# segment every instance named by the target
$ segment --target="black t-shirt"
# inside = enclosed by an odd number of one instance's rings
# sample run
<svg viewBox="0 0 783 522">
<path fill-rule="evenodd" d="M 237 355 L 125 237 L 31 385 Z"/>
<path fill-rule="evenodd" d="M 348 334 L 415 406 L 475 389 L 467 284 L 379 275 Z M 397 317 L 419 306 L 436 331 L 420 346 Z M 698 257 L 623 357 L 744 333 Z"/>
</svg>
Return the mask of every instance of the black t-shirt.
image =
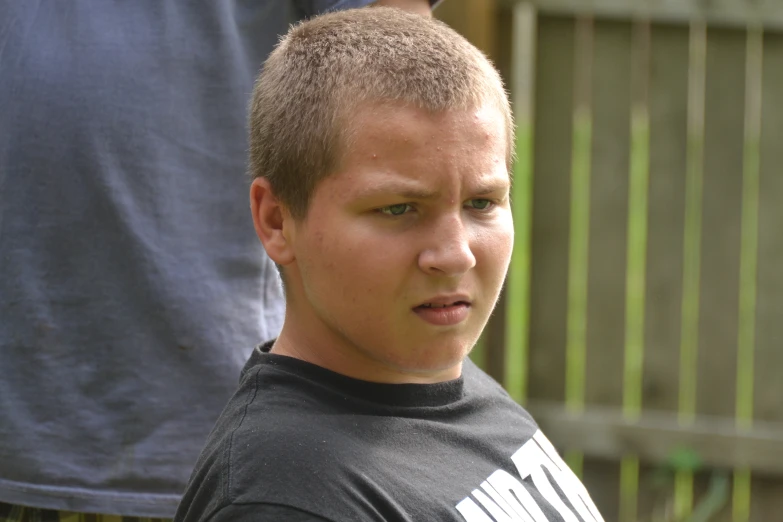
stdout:
<svg viewBox="0 0 783 522">
<path fill-rule="evenodd" d="M 283 522 L 342 521 L 567 522 L 593 522 L 602 520 L 579 480 L 571 473 L 529 416 L 497 383 L 466 359 L 460 379 L 436 384 L 380 384 L 353 379 L 294 358 L 266 353 L 271 345 L 256 349 L 244 370 L 239 390 L 229 402 L 207 440 L 174 520 L 178 522 L 213 521 L 278 521 Z"/>
</svg>

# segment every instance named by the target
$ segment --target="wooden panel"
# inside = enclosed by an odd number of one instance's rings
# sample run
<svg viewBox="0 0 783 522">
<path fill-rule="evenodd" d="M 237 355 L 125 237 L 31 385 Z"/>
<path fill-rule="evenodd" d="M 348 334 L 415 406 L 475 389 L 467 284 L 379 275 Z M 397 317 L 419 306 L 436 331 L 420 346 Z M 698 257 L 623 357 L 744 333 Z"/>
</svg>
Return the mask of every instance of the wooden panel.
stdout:
<svg viewBox="0 0 783 522">
<path fill-rule="evenodd" d="M 697 414 L 720 415 L 730 419 L 735 417 L 739 304 L 739 264 L 740 260 L 743 177 L 743 157 L 745 110 L 745 72 L 746 32 L 741 31 L 710 28 L 707 34 L 707 68 L 705 102 L 705 128 L 701 262 L 697 404 Z M 717 521 L 731 521 L 731 506 L 727 506 L 713 518 Z M 697 489 L 707 490 L 706 476 L 697 481 Z M 697 492 L 695 496 L 697 503 L 701 500 Z"/>
<path fill-rule="evenodd" d="M 783 494 L 780 478 L 770 478 L 758 477 L 753 479 L 753 492 L 751 498 L 751 522 L 767 522 L 778 520 L 783 510 Z"/>
<path fill-rule="evenodd" d="M 739 271 L 744 129 L 745 32 L 722 30 L 709 30 L 708 34 L 703 202 L 699 350 L 697 400 L 697 413 L 735 417 L 735 382 L 736 374 Z"/>
<path fill-rule="evenodd" d="M 783 380 L 781 376 L 783 368 L 783 272 L 780 267 L 783 262 L 783 175 L 783 35 L 773 35 L 765 34 L 761 147 L 761 167 L 759 214 L 759 241 L 756 352 L 755 418 L 767 420 L 783 420 Z"/>
<path fill-rule="evenodd" d="M 645 409 L 674 412 L 678 409 L 681 307 L 682 300 L 683 246 L 687 136 L 688 72 L 688 28 L 654 25 L 651 34 L 649 93 L 650 131 L 650 169 L 648 195 L 648 236 L 646 270 L 642 404 Z M 672 516 L 673 476 L 660 465 L 641 465 L 639 479 L 638 512 L 648 518 L 654 514 L 664 520 Z"/>
<path fill-rule="evenodd" d="M 682 292 L 684 208 L 687 137 L 688 28 L 653 26 L 652 33 L 650 95 L 650 165 L 647 268 L 646 281 L 644 385 L 643 408 L 676 411 L 678 406 L 678 375 Z"/>
<path fill-rule="evenodd" d="M 490 57 L 494 57 L 497 41 L 495 37 L 496 7 L 495 0 L 449 0 L 440 3 L 434 12 L 434 16 L 448 24 Z"/>
<path fill-rule="evenodd" d="M 583 465 L 582 481 L 599 511 L 605 520 L 619 521 L 620 466 L 616 458 L 585 457 Z"/>
<path fill-rule="evenodd" d="M 783 174 L 783 36 L 765 35 L 760 183 L 754 405 L 756 424 L 753 432 L 727 434 L 735 422 L 743 182 L 743 146 L 745 122 L 745 31 L 708 28 L 703 176 L 700 209 L 698 311 L 698 377 L 695 390 L 696 426 L 680 425 L 676 417 L 622 432 L 621 450 L 610 454 L 590 447 L 586 439 L 606 440 L 605 422 L 591 428 L 569 421 L 559 426 L 533 406 L 533 412 L 559 448 L 587 451 L 583 479 L 608 521 L 617 519 L 619 472 L 615 460 L 638 449 L 644 458 L 640 473 L 639 519 L 650 520 L 653 512 L 671 516 L 671 483 L 661 479 L 661 467 L 651 460 L 665 462 L 679 444 L 695 448 L 709 465 L 718 467 L 718 475 L 708 468 L 694 478 L 694 503 L 697 508 L 718 482 L 711 481 L 738 462 L 752 467 L 751 521 L 766 521 L 780 513 L 783 482 L 763 477 L 764 473 L 783 474 L 775 456 L 783 452 L 780 433 L 762 432 L 770 427 L 762 421 L 783 421 L 783 381 L 778 377 L 783 368 L 783 320 L 783 277 L 778 267 L 783 256 Z M 688 30 L 683 26 L 653 27 L 650 87 L 650 172 L 645 314 L 643 407 L 676 412 L 678 405 L 678 373 L 683 291 L 684 217 L 687 150 Z M 592 141 L 586 387 L 586 405 L 621 405 L 627 196 L 629 102 L 625 93 L 631 75 L 619 73 L 628 63 L 630 25 L 602 21 L 597 23 L 592 92 Z M 574 56 L 573 20 L 542 15 L 537 44 L 535 183 L 534 191 L 530 398 L 563 401 L 568 297 L 568 255 Z M 732 520 L 732 506 L 727 502 L 712 521 Z M 741 485 L 748 476 L 735 474 L 734 495 L 748 493 Z M 700 423 L 704 413 L 724 419 L 706 429 Z M 741 508 L 735 520 L 745 519 Z M 616 35 L 626 32 L 626 41 Z"/>
<path fill-rule="evenodd" d="M 572 94 L 574 38 L 574 19 L 545 17 L 539 20 L 537 45 L 536 102 L 534 168 L 534 203 L 533 208 L 530 355 L 529 397 L 556 400 L 564 400 L 567 291 L 567 274 L 569 219 L 568 212 L 569 199 L 570 151 L 573 101 Z"/>
<path fill-rule="evenodd" d="M 497 305 L 482 335 L 484 343 L 484 350 L 483 369 L 496 380 L 502 384 L 504 377 L 504 361 L 505 311 L 507 304 L 505 285 Z"/>
<path fill-rule="evenodd" d="M 673 509 L 673 474 L 664 463 L 654 464 L 641 463 L 640 467 L 639 478 L 638 513 L 638 521 L 669 521 L 674 520 Z"/>
<path fill-rule="evenodd" d="M 584 408 L 586 367 L 589 248 L 592 135 L 592 115 L 593 21 L 588 18 L 576 19 L 575 33 L 573 95 L 574 100 L 571 154 L 569 215 L 568 282 L 566 361 L 566 381 L 565 398 L 566 406 L 576 411 Z M 581 464 L 574 461 L 573 465 L 581 470 Z"/>
<path fill-rule="evenodd" d="M 512 47 L 513 43 L 512 26 L 512 8 L 507 6 L 503 7 L 502 6 L 497 9 L 495 19 L 493 23 L 496 32 L 494 40 L 494 44 L 495 52 L 493 58 L 494 64 L 499 71 L 507 88 L 512 88 L 511 84 L 513 51 Z"/>
<path fill-rule="evenodd" d="M 515 147 L 516 159 L 513 169 L 513 183 L 511 193 L 515 234 L 514 247 L 507 282 L 507 295 L 505 320 L 504 383 L 511 397 L 521 403 L 525 401 L 527 393 L 530 329 L 530 286 L 533 189 L 534 106 L 535 54 L 537 15 L 528 3 L 515 6 L 511 15 L 513 31 L 512 46 L 513 64 L 510 87 L 516 127 Z"/>
<path fill-rule="evenodd" d="M 631 105 L 631 60 L 632 38 L 630 23 L 604 22 L 594 23 L 592 86 L 593 141 L 592 146 L 587 316 L 586 403 L 620 406 L 623 400 L 623 373 L 625 330 L 626 267 Z M 617 521 L 619 505 L 617 497 L 620 486 L 620 473 L 618 461 L 585 459 L 583 480 L 605 518 Z"/>
<path fill-rule="evenodd" d="M 588 293 L 586 403 L 621 406 L 623 385 L 625 298 L 630 132 L 631 28 L 628 23 L 599 22 L 595 24 L 593 71 L 593 137 L 590 200 L 590 225 Z"/>
<path fill-rule="evenodd" d="M 764 38 L 763 73 L 763 82 L 759 208 L 758 277 L 758 287 L 756 311 L 756 335 L 754 405 L 754 415 L 757 420 L 783 422 L 783 381 L 780 377 L 783 367 L 783 321 L 780 314 L 783 309 L 783 273 L 780 268 L 783 257 L 783 236 L 780 231 L 783 220 L 783 176 L 781 172 L 783 164 L 783 136 L 783 34 L 766 34 Z M 763 522 L 774 520 L 783 512 L 783 482 L 780 477 L 776 479 L 765 479 L 754 476 L 752 481 L 751 510 L 751 522 Z"/>
</svg>

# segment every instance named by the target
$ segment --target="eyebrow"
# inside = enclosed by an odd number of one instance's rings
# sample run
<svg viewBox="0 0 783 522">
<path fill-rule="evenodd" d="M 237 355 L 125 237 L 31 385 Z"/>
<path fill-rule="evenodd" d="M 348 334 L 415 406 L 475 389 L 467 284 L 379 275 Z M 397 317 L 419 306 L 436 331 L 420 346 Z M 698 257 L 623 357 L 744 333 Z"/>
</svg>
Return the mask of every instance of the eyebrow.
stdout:
<svg viewBox="0 0 783 522">
<path fill-rule="evenodd" d="M 405 199 L 416 200 L 433 200 L 438 198 L 439 193 L 414 186 L 412 184 L 396 182 L 380 182 L 364 190 L 357 191 L 355 195 L 356 199 L 363 199 L 381 196 L 390 195 L 398 196 Z M 474 196 L 482 196 L 494 193 L 500 191 L 506 191 L 510 189 L 510 182 L 507 180 L 496 182 L 491 182 L 479 185 L 473 193 Z"/>
<path fill-rule="evenodd" d="M 380 182 L 364 190 L 357 191 L 355 195 L 358 199 L 363 199 L 386 195 L 392 195 L 399 196 L 406 199 L 417 200 L 432 200 L 438 198 L 438 193 L 414 186 L 412 184 L 396 182 Z"/>
<path fill-rule="evenodd" d="M 506 191 L 510 190 L 511 184 L 509 180 L 505 180 L 500 182 L 494 183 L 488 183 L 481 186 L 476 190 L 475 195 L 479 196 L 491 194 L 501 190 Z"/>
</svg>

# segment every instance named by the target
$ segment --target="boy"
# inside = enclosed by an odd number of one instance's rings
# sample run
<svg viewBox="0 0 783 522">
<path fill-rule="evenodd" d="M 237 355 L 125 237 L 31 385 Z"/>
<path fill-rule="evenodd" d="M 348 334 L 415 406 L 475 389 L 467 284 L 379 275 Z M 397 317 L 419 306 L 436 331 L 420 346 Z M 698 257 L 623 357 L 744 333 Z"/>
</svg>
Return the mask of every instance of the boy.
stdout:
<svg viewBox="0 0 783 522">
<path fill-rule="evenodd" d="M 255 87 L 250 118 L 251 206 L 256 233 L 284 278 L 287 306 L 283 329 L 277 340 L 258 348 L 246 365 L 240 386 L 207 441 L 175 519 L 179 521 L 532 521 L 602 521 L 589 496 L 527 414 L 498 385 L 466 359 L 496 303 L 510 259 L 514 235 L 509 198 L 513 129 L 508 100 L 497 72 L 480 52 L 444 25 L 392 9 L 331 13 L 292 28 L 270 57 Z"/>
</svg>

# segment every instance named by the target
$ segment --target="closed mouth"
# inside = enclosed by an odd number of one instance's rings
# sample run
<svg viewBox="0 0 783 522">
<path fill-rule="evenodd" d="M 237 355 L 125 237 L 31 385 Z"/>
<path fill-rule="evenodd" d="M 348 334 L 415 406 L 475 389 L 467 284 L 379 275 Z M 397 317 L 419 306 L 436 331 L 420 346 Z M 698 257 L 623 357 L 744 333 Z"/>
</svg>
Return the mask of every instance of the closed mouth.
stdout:
<svg viewBox="0 0 783 522">
<path fill-rule="evenodd" d="M 455 306 L 470 306 L 470 303 L 466 301 L 456 301 L 454 302 L 441 304 L 427 303 L 414 307 L 417 309 L 432 309 L 445 308 Z"/>
</svg>

